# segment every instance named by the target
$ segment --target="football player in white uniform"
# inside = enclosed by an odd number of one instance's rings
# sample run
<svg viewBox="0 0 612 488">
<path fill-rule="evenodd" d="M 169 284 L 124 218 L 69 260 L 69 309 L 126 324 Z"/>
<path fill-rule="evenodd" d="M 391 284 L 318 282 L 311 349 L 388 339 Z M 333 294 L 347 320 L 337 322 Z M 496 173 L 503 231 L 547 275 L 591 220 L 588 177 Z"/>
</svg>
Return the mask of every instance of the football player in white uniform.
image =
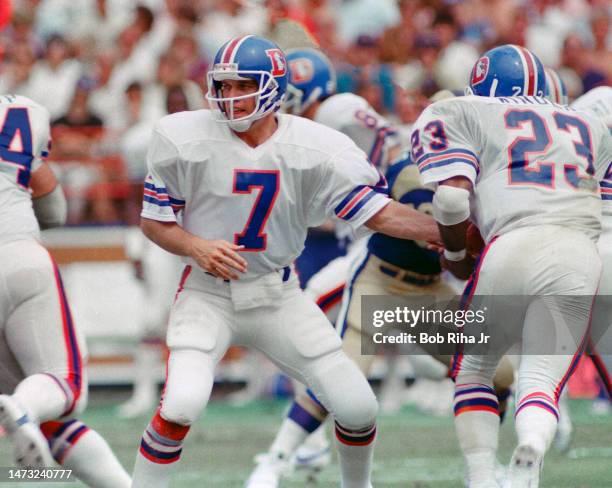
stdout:
<svg viewBox="0 0 612 488">
<path fill-rule="evenodd" d="M 85 344 L 74 324 L 57 266 L 40 242 L 40 229 L 63 225 L 66 215 L 66 201 L 52 171 L 43 160 L 49 149 L 49 114 L 45 108 L 24 97 L 4 94 L 0 99 L 0 249 L 0 381 L 0 423 L 8 433 L 13 443 L 16 463 L 20 466 L 39 467 L 51 465 L 54 459 L 63 466 L 70 469 L 89 486 L 105 488 L 130 486 L 130 479 L 102 437 L 79 421 L 69 419 L 84 408 L 87 395 L 87 381 L 84 366 L 86 355 Z M 43 436 L 38 428 L 40 422 Z"/>
<path fill-rule="evenodd" d="M 331 62 L 320 50 L 313 48 L 292 49 L 286 53 L 290 76 L 286 100 L 283 107 L 287 112 L 310 119 L 339 131 L 351 138 L 359 148 L 367 154 L 369 161 L 383 173 L 389 164 L 400 154 L 400 143 L 396 129 L 382 116 L 375 111 L 364 98 L 351 93 L 336 94 L 336 72 Z M 350 226 L 338 221 L 335 226 L 335 232 L 342 245 L 347 246 L 347 254 L 335 259 L 310 278 L 305 292 L 312 297 L 333 323 L 337 316 L 350 262 L 363 249 L 366 240 L 364 236 L 356 242 Z"/>
<path fill-rule="evenodd" d="M 612 391 L 610 375 L 612 371 L 612 162 L 611 162 L 600 185 L 602 204 L 602 232 L 598 245 L 603 264 L 602 278 L 599 287 L 599 292 L 594 305 L 592 327 L 592 357 L 607 390 L 608 400 L 612 400 Z M 573 108 L 589 112 L 598 117 L 607 125 L 608 129 L 612 132 L 612 87 L 602 86 L 593 89 L 577 99 L 572 104 Z M 606 407 L 604 402 L 603 409 L 610 412 L 610 405 Z"/>
<path fill-rule="evenodd" d="M 144 434 L 134 470 L 134 488 L 168 487 L 187 432 L 206 404 L 212 388 L 215 366 L 230 344 L 244 344 L 256 348 L 272 360 L 280 369 L 308 385 L 335 416 L 343 487 L 369 488 L 377 402 L 364 376 L 341 350 L 341 341 L 320 309 L 300 289 L 291 263 L 302 250 L 307 228 L 321 224 L 331 215 L 357 228 L 361 225 L 402 238 L 436 240 L 439 236 L 433 219 L 387 198 L 385 180 L 347 136 L 303 118 L 275 113 L 283 101 L 287 83 L 287 66 L 283 52 L 269 40 L 250 35 L 231 39 L 219 49 L 210 72 L 208 99 L 216 109 L 167 115 L 157 124 L 148 157 L 149 175 L 146 182 L 142 223 L 144 234 L 166 250 L 185 257 L 186 265 L 178 294 L 171 311 L 167 339 L 170 352 L 165 389 L 161 404 Z M 175 211 L 183 214 L 179 226 Z"/>
<path fill-rule="evenodd" d="M 381 234 L 362 237 L 352 244 L 350 253 L 331 262 L 308 281 L 306 292 L 313 297 L 333 323 L 338 312 L 331 317 L 326 307 L 335 299 L 343 305 L 336 327 L 343 340 L 343 349 L 365 374 L 369 373 L 374 356 L 361 356 L 361 295 L 392 295 L 425 294 L 451 298 L 456 292 L 441 279 L 441 271 L 437 253 L 425 249 L 425 244 L 391 237 Z M 335 70 L 325 55 L 316 48 L 288 50 L 287 59 L 290 70 L 289 96 L 285 106 L 293 112 L 331 127 L 350 136 L 378 167 L 386 169 L 391 158 L 396 158 L 399 147 L 394 130 L 385 119 L 375 112 L 363 98 L 350 93 L 335 94 Z M 279 457 L 294 460 L 293 464 L 300 469 L 311 463 L 313 468 L 320 469 L 326 456 L 325 443 L 321 441 L 324 431 L 322 425 L 328 413 L 311 391 L 304 391 L 298 386 L 295 399 L 268 452 L 258 457 L 258 465 L 246 483 L 246 488 L 275 488 L 288 466 L 279 465 L 275 460 Z M 393 199 L 430 215 L 433 192 L 422 187 L 417 168 L 407 154 L 390 166 L 385 175 Z M 513 378 L 511 363 L 505 361 L 497 382 L 500 396 L 507 398 Z M 446 366 L 450 366 L 450 357 L 440 358 Z M 342 299 L 346 284 L 351 289 Z"/>
<path fill-rule="evenodd" d="M 557 401 L 583 350 L 592 304 L 601 273 L 601 261 L 595 245 L 601 229 L 601 202 L 598 185 L 612 157 L 612 146 L 607 128 L 598 119 L 545 99 L 545 82 L 542 64 L 528 49 L 508 44 L 485 53 L 474 66 L 468 91 L 476 95 L 438 102 L 427 108 L 417 121 L 412 137 L 412 153 L 426 184 L 437 185 L 432 207 L 445 244 L 443 263 L 459 278 L 471 277 L 464 294 L 466 306 L 480 295 L 479 309 L 485 310 L 493 331 L 514 330 L 523 331 L 523 354 L 518 375 L 515 422 L 519 442 L 510 463 L 510 487 L 538 487 L 541 463 L 556 430 L 558 416 Z M 460 446 L 467 460 L 470 488 L 495 487 L 494 464 L 499 428 L 497 401 L 492 388 L 492 379 L 500 353 L 459 355 L 456 361 L 455 423 Z M 465 252 L 465 235 L 470 216 L 475 221 L 487 244 L 473 273 L 474 260 Z M 494 295 L 524 296 L 520 303 L 514 300 L 514 313 L 500 316 L 500 300 L 491 300 Z M 555 335 L 562 352 L 545 354 L 538 334 L 542 333 L 549 345 Z"/>
</svg>

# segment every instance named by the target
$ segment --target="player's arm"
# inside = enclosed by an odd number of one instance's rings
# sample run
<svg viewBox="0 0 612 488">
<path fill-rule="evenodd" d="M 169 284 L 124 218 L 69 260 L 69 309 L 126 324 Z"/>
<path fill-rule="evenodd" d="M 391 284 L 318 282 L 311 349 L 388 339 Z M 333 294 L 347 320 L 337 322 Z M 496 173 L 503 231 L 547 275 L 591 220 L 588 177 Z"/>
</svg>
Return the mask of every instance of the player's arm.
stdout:
<svg viewBox="0 0 612 488">
<path fill-rule="evenodd" d="M 372 230 L 397 238 L 413 240 L 420 240 L 432 242 L 440 242 L 440 235 L 436 222 L 432 217 L 416 210 L 404 204 L 395 201 L 391 201 L 377 213 L 363 224 Z"/>
<path fill-rule="evenodd" d="M 433 214 L 439 228 L 443 244 L 443 253 L 440 263 L 460 279 L 467 279 L 472 272 L 475 262 L 470 249 L 475 233 L 471 231 L 472 237 L 468 244 L 468 235 L 470 211 L 470 196 L 480 171 L 479 155 L 481 151 L 483 138 L 479 116 L 472 105 L 463 102 L 459 99 L 450 99 L 436 102 L 425 109 L 415 124 L 411 138 L 412 146 L 412 155 L 418 167 L 424 184 L 437 186 L 433 201 Z"/>
<path fill-rule="evenodd" d="M 247 269 L 247 262 L 236 252 L 245 247 L 233 244 L 223 240 L 207 240 L 194 235 L 188 232 L 175 222 L 165 222 L 143 217 L 141 221 L 141 228 L 146 237 L 170 253 L 182 256 L 190 257 L 195 260 L 197 264 L 207 272 L 224 279 L 240 279 L 237 272 L 244 273 Z"/>
<path fill-rule="evenodd" d="M 473 271 L 475 260 L 467 250 L 467 233 L 470 223 L 469 219 L 470 211 L 469 198 L 473 187 L 472 183 L 468 178 L 461 176 L 456 176 L 440 182 L 433 199 L 433 211 L 440 233 L 444 248 L 441 260 L 442 266 L 450 271 L 459 279 L 467 279 Z"/>
<path fill-rule="evenodd" d="M 65 224 L 67 213 L 67 205 L 65 197 L 61 188 L 54 174 L 50 168 L 46 163 L 42 163 L 31 175 L 30 184 L 30 188 L 32 192 L 32 198 L 33 210 L 42 230 L 61 226 Z"/>
</svg>

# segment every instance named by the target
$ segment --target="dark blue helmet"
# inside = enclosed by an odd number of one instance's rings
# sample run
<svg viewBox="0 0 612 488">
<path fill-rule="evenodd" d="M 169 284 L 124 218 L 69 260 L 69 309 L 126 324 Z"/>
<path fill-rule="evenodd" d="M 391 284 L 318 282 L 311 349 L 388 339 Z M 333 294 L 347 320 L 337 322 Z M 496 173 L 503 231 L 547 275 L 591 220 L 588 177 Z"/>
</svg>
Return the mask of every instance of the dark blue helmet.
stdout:
<svg viewBox="0 0 612 488">
<path fill-rule="evenodd" d="M 475 64 L 472 70 L 469 85 L 466 89 L 466 94 L 493 97 L 520 96 L 539 96 L 544 97 L 546 93 L 546 85 L 544 69 L 542 64 L 538 58 L 528 50 L 520 46 L 507 44 L 487 51 Z"/>
<path fill-rule="evenodd" d="M 233 129 L 239 131 L 247 131 L 253 122 L 280 108 L 287 89 L 288 69 L 284 53 L 276 44 L 264 38 L 253 35 L 248 35 L 235 38 L 225 43 L 217 52 L 212 69 L 208 73 L 208 92 L 206 97 L 221 114 L 220 121 L 228 122 Z M 258 90 L 253 93 L 239 97 L 223 97 L 220 88 L 222 80 L 237 80 L 252 79 L 258 83 Z M 255 109 L 250 115 L 234 118 L 234 101 L 249 97 L 256 97 Z"/>
<path fill-rule="evenodd" d="M 289 67 L 289 83 L 287 97 L 284 107 L 286 111 L 300 116 L 315 102 L 334 94 L 336 90 L 336 73 L 331 61 L 319 50 L 312 48 L 296 49 L 287 52 L 287 60 Z"/>
</svg>

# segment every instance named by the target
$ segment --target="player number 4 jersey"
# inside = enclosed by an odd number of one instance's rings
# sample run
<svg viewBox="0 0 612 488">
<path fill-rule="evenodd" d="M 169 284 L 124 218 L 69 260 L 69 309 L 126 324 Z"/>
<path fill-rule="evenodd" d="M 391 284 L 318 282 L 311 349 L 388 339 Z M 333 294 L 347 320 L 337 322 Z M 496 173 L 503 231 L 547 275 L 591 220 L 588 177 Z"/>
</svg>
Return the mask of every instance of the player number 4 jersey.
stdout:
<svg viewBox="0 0 612 488">
<path fill-rule="evenodd" d="M 33 211 L 29 185 L 32 172 L 40 166 L 42 158 L 48 156 L 49 144 L 49 113 L 44 107 L 23 96 L 11 95 L 0 95 L 0 243 L 25 238 L 37 238 L 39 234 L 39 226 Z"/>
<path fill-rule="evenodd" d="M 171 115 L 163 118 L 156 127 L 147 158 L 149 174 L 145 183 L 142 217 L 173 223 L 181 212 L 183 229 L 204 239 L 221 239 L 245 246 L 243 254 L 249 265 L 247 277 L 259 275 L 290 265 L 302 250 L 308 227 L 321 225 L 330 215 L 357 228 L 389 203 L 385 180 L 349 138 L 338 132 L 303 118 L 282 114 L 276 115 L 279 125 L 272 137 L 256 148 L 249 147 L 224 125 L 217 123 L 207 109 Z"/>
<path fill-rule="evenodd" d="M 486 241 L 515 228 L 551 224 L 576 228 L 595 238 L 600 234 L 601 200 L 606 197 L 606 193 L 600 191 L 600 182 L 612 177 L 606 173 L 612 157 L 612 143 L 609 132 L 603 123 L 589 114 L 554 104 L 543 98 L 533 97 L 495 98 L 471 96 L 441 101 L 429 106 L 418 119 L 411 137 L 412 153 L 426 184 L 434 184 L 455 176 L 464 176 L 474 183 L 474 193 L 471 200 L 472 216 Z"/>
</svg>

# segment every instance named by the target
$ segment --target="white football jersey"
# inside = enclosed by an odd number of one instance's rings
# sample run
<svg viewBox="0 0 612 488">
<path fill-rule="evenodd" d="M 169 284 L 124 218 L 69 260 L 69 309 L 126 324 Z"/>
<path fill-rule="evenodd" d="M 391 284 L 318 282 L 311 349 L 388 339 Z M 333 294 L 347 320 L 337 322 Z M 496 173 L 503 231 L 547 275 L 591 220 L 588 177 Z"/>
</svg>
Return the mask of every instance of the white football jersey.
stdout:
<svg viewBox="0 0 612 488">
<path fill-rule="evenodd" d="M 390 149 L 400 144 L 399 136 L 396 129 L 363 98 L 351 93 L 334 94 L 322 102 L 317 109 L 314 119 L 317 122 L 332 128 L 348 136 L 363 151 L 367 154 L 370 162 L 384 174 L 389 163 L 388 157 Z M 335 233 L 337 238 L 345 243 L 350 242 L 357 237 L 348 225 L 338 223 L 335 227 Z M 369 233 L 363 233 L 365 237 Z"/>
<path fill-rule="evenodd" d="M 601 119 L 608 127 L 612 133 L 612 87 L 606 86 L 601 86 L 591 90 L 577 99 L 572 104 L 573 108 L 590 112 Z M 602 212 L 607 218 L 612 218 L 612 160 L 600 184 L 603 204 Z"/>
<path fill-rule="evenodd" d="M 612 141 L 605 125 L 587 112 L 579 112 L 566 106 L 557 105 L 541 97 L 518 97 L 498 98 L 470 96 L 440 101 L 428 107 L 419 118 L 411 138 L 413 155 L 426 184 L 436 183 L 454 176 L 468 177 L 474 185 L 474 193 L 471 200 L 472 216 L 486 241 L 516 228 L 549 224 L 561 225 L 581 230 L 595 239 L 601 231 L 601 203 L 599 184 L 612 158 Z"/>
<path fill-rule="evenodd" d="M 33 211 L 29 185 L 31 174 L 41 165 L 41 158 L 48 156 L 49 144 L 49 114 L 46 108 L 23 96 L 9 95 L 1 95 L 0 101 L 0 242 L 7 242 L 23 238 L 38 238 L 40 234 L 39 226 Z"/>
<path fill-rule="evenodd" d="M 571 105 L 571 106 L 577 110 L 583 110 L 591 112 L 603 120 L 610 129 L 612 129 L 612 87 L 608 86 L 600 86 L 591 90 L 575 100 Z"/>
<path fill-rule="evenodd" d="M 386 194 L 386 181 L 368 161 L 365 154 L 345 135 L 306 119 L 285 114 L 277 114 L 278 128 L 267 141 L 255 148 L 250 147 L 235 135 L 227 126 L 216 121 L 209 109 L 175 114 L 162 118 L 156 127 L 147 157 L 149 173 L 146 181 L 142 217 L 169 222 L 176 222 L 176 213 L 182 211 L 182 227 L 189 232 L 206 239 L 222 239 L 245 246 L 243 255 L 249 264 L 247 276 L 255 276 L 288 266 L 302 251 L 308 227 L 320 225 L 331 215 L 357 228 L 379 211 L 390 201 Z"/>
<path fill-rule="evenodd" d="M 375 111 L 363 97 L 350 93 L 335 94 L 322 102 L 315 114 L 315 121 L 339 131 L 351 138 L 359 148 L 367 154 L 372 164 L 384 172 L 387 162 L 389 149 L 400 144 L 397 132 L 386 119 Z"/>
</svg>

